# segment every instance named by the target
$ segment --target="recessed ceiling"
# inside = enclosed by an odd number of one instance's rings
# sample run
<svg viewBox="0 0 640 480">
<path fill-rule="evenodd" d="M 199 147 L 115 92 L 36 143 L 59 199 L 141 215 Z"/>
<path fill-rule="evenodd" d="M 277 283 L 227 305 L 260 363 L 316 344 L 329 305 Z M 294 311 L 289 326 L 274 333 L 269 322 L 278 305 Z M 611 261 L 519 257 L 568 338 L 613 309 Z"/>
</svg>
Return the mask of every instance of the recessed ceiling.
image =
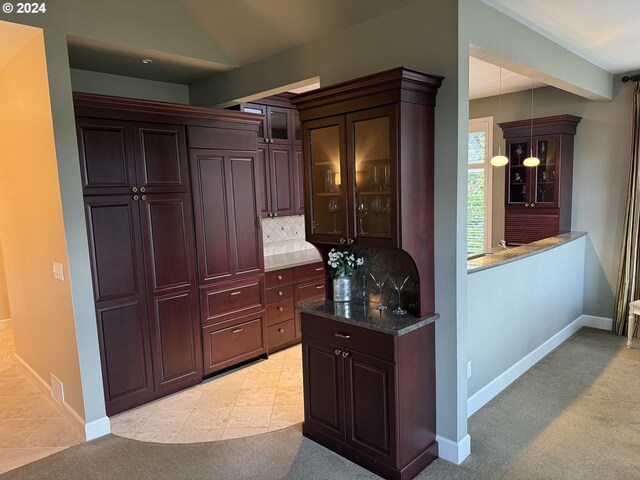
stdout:
<svg viewBox="0 0 640 480">
<path fill-rule="evenodd" d="M 155 51 L 108 43 L 68 35 L 67 39 L 70 67 L 72 68 L 127 76 L 180 84 L 189 84 L 211 76 L 221 71 L 231 69 L 229 65 Z M 140 61 L 146 58 L 151 59 L 153 63 L 145 64 Z"/>
<path fill-rule="evenodd" d="M 519 74 L 503 68 L 500 74 L 500 67 L 473 57 L 469 57 L 469 98 L 470 100 L 498 95 L 500 91 L 504 94 L 511 93 L 524 90 L 528 90 L 532 88 L 531 78 Z M 543 82 L 533 81 L 533 88 L 537 88 L 547 86 Z M 500 90 L 500 75 L 502 78 L 502 87 Z"/>
<path fill-rule="evenodd" d="M 573 52 L 612 73 L 628 72 L 640 69 L 640 28 L 639 24 L 640 14 L 640 0 L 615 0 L 611 1 L 597 0 L 483 0 L 488 4 Z"/>
<path fill-rule="evenodd" d="M 3 45 L 0 49 L 0 70 L 28 43 L 42 31 L 40 28 L 32 27 L 4 21 L 0 21 L 0 45 Z"/>
</svg>

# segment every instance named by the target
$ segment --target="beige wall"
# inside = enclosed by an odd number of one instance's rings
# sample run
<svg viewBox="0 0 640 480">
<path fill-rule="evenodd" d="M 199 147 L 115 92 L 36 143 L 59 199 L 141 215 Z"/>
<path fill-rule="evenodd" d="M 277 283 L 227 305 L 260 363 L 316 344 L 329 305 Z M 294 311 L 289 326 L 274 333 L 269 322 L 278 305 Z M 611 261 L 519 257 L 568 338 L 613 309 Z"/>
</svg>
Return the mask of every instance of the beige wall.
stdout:
<svg viewBox="0 0 640 480">
<path fill-rule="evenodd" d="M 2 243 L 0 240 L 0 320 L 7 319 L 11 317 L 10 307 L 7 288 L 3 255 L 2 250 Z"/>
<path fill-rule="evenodd" d="M 572 114 L 582 117 L 575 138 L 572 215 L 572 229 L 589 232 L 589 236 L 586 247 L 584 313 L 608 318 L 612 318 L 619 259 L 629 165 L 630 147 L 631 85 L 622 83 L 618 76 L 614 84 L 613 99 L 609 101 L 593 101 L 550 87 L 534 89 L 534 116 L 538 117 L 562 114 Z M 527 91 L 503 95 L 500 122 L 531 118 L 531 91 Z M 504 235 L 504 168 L 494 168 L 493 223 L 494 243 Z M 497 96 L 470 101 L 470 118 L 492 115 L 497 119 Z M 496 124 L 494 132 L 494 151 L 503 142 L 502 131 Z"/>
<path fill-rule="evenodd" d="M 54 141 L 47 74 L 42 32 L 37 30 L 33 38 L 0 70 L 0 172 L 0 224 L 9 297 L 14 328 L 16 353 L 48 383 L 51 372 L 64 383 L 65 400 L 80 416 L 84 416 L 84 411 L 70 288 L 68 274 L 63 282 L 52 277 L 52 261 L 60 262 L 68 273 L 68 266 Z"/>
</svg>

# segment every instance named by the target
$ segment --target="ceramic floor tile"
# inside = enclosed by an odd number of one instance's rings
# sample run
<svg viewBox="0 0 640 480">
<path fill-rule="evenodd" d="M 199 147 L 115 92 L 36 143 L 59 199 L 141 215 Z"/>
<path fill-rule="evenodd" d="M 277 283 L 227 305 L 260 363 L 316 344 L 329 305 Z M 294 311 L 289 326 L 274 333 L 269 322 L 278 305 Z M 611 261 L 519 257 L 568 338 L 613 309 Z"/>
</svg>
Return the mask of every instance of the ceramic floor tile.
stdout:
<svg viewBox="0 0 640 480">
<path fill-rule="evenodd" d="M 26 395 L 42 395 L 43 393 L 42 388 L 27 379 L 22 375 L 7 376 L 3 375 L 0 378 L 0 391 L 3 396 Z"/>
<path fill-rule="evenodd" d="M 302 386 L 303 381 L 302 376 L 302 371 L 287 371 L 281 373 L 280 376 L 279 386 L 285 387 L 292 386 L 290 387 L 297 386 Z"/>
<path fill-rule="evenodd" d="M 260 428 L 234 428 L 226 428 L 222 436 L 221 440 L 225 440 L 229 439 L 245 437 L 259 434 L 268 432 L 268 428 L 264 427 Z"/>
<path fill-rule="evenodd" d="M 3 419 L 0 423 L 0 448 L 14 448 L 19 445 L 30 436 L 41 428 L 47 421 L 47 419 Z"/>
<path fill-rule="evenodd" d="M 11 449 L 0 448 L 0 474 L 19 467 L 28 463 L 30 463 L 63 450 L 65 448 L 9 448 Z"/>
<path fill-rule="evenodd" d="M 203 383 L 204 390 L 208 391 L 226 389 L 237 389 L 241 388 L 245 380 L 248 373 L 246 370 L 241 372 L 234 372 L 230 374 L 223 377 L 211 379 Z"/>
<path fill-rule="evenodd" d="M 233 389 L 209 390 L 205 390 L 199 399 L 196 406 L 197 408 L 232 407 L 235 403 L 238 397 L 240 390 L 238 387 Z"/>
<path fill-rule="evenodd" d="M 222 408 L 197 408 L 192 410 L 188 418 L 183 427 L 182 432 L 190 430 L 214 429 L 226 427 L 232 411 L 234 407 L 224 407 Z"/>
<path fill-rule="evenodd" d="M 290 358 L 302 358 L 302 350 L 301 345 L 295 345 L 285 350 L 285 359 Z"/>
<path fill-rule="evenodd" d="M 21 448 L 44 447 L 69 447 L 80 443 L 84 440 L 77 429 L 65 418 L 56 418 L 47 420 L 45 424 L 37 431 L 24 440 L 19 446 Z"/>
<path fill-rule="evenodd" d="M 267 428 L 270 422 L 272 409 L 272 406 L 262 406 L 240 407 L 238 406 L 233 408 L 231 415 L 227 424 L 227 428 Z"/>
<path fill-rule="evenodd" d="M 304 418 L 304 406 L 300 404 L 298 405 L 274 405 L 269 426 L 270 430 L 280 428 L 284 428 L 302 422 Z"/>
<path fill-rule="evenodd" d="M 249 374 L 254 373 L 267 373 L 271 372 L 278 373 L 282 370 L 284 357 L 283 359 L 277 360 L 264 360 L 256 364 L 249 366 L 248 369 Z"/>
<path fill-rule="evenodd" d="M 56 418 L 63 417 L 63 414 L 59 411 L 58 407 L 53 404 L 53 400 L 47 396 L 41 395 L 27 396 L 19 395 L 13 396 L 0 396 L 0 418 Z"/>
<path fill-rule="evenodd" d="M 167 410 L 176 410 L 191 409 L 195 408 L 205 389 L 200 386 L 196 386 L 180 392 L 164 398 L 156 402 L 154 413 Z"/>
<path fill-rule="evenodd" d="M 172 430 L 160 431 L 156 430 L 144 431 L 140 431 L 134 435 L 134 439 L 147 442 L 160 443 L 174 443 L 178 436 L 180 432 L 179 428 L 178 430 Z"/>
<path fill-rule="evenodd" d="M 136 409 L 129 411 L 110 418 L 111 428 L 111 433 L 122 436 L 128 436 L 132 437 L 140 428 L 143 425 L 153 412 L 151 410 Z"/>
<path fill-rule="evenodd" d="M 266 373 L 249 373 L 247 376 L 243 385 L 243 388 L 277 387 L 280 379 L 280 373 L 272 372 L 268 372 Z"/>
<path fill-rule="evenodd" d="M 300 386 L 279 386 L 275 398 L 274 405 L 296 405 L 304 403 L 303 388 Z"/>
<path fill-rule="evenodd" d="M 264 388 L 246 388 L 241 390 L 234 406 L 260 406 L 273 405 L 276 395 L 277 387 L 266 387 Z"/>
<path fill-rule="evenodd" d="M 191 410 L 173 410 L 171 411 L 153 412 L 150 416 L 139 429 L 137 433 L 164 432 L 180 432 L 191 412 Z"/>
<path fill-rule="evenodd" d="M 281 372 L 292 371 L 301 371 L 302 369 L 302 361 L 301 357 L 297 357 L 299 358 L 286 358 L 283 363 Z"/>
<path fill-rule="evenodd" d="M 189 443 L 206 442 L 217 441 L 221 439 L 225 429 L 223 428 L 215 428 L 211 429 L 183 429 L 174 441 L 177 443 Z"/>
</svg>

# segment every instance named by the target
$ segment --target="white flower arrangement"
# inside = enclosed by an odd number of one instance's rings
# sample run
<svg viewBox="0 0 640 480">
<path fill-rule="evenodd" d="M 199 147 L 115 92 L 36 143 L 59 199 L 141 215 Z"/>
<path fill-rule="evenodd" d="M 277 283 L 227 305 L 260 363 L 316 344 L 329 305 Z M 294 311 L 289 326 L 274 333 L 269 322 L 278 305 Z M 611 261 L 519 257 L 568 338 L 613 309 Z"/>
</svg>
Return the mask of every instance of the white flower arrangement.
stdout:
<svg viewBox="0 0 640 480">
<path fill-rule="evenodd" d="M 355 254 L 341 251 L 336 251 L 333 247 L 328 255 L 329 259 L 327 263 L 331 268 L 330 273 L 333 279 L 340 276 L 346 276 L 351 277 L 355 271 L 356 268 L 364 264 L 364 258 L 356 256 Z"/>
</svg>

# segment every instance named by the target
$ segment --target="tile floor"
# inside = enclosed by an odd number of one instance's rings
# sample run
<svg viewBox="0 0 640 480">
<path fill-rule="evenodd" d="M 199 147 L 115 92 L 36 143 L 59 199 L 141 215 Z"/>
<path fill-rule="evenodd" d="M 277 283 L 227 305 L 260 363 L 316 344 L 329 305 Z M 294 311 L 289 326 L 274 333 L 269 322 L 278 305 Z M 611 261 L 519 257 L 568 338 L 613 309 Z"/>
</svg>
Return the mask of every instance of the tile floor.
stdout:
<svg viewBox="0 0 640 480">
<path fill-rule="evenodd" d="M 14 357 L 14 345 L 12 325 L 10 321 L 1 321 L 0 326 L 0 474 L 9 470 L 51 454 L 84 441 L 80 431 L 65 416 L 62 409 L 44 388 Z"/>
<path fill-rule="evenodd" d="M 268 360 L 262 360 L 191 388 L 110 418 L 112 433 L 125 437 L 146 441 L 165 443 L 187 443 L 211 441 L 248 436 L 286 427 L 303 421 L 303 410 L 301 346 L 297 345 L 271 355 Z"/>
</svg>

